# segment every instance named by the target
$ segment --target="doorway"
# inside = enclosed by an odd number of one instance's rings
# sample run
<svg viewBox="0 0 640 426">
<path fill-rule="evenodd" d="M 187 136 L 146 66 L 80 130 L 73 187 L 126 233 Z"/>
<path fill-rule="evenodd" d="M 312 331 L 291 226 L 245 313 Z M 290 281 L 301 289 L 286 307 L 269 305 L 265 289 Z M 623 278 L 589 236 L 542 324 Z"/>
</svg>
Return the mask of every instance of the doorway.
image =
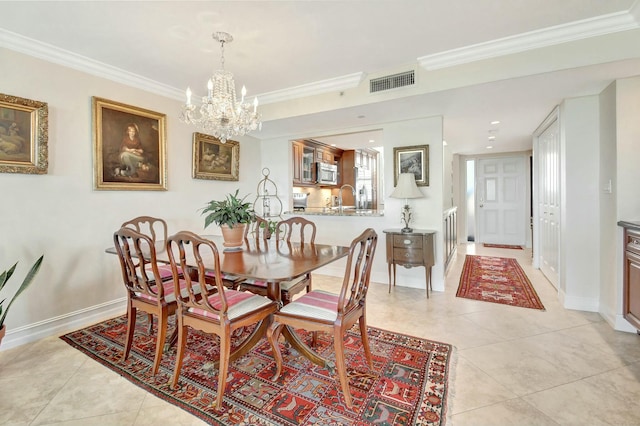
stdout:
<svg viewBox="0 0 640 426">
<path fill-rule="evenodd" d="M 530 218 L 527 214 L 530 210 L 530 187 L 529 156 L 525 154 L 509 156 L 487 157 L 466 160 L 465 169 L 466 178 L 465 183 L 466 241 L 470 242 L 526 246 L 528 242 L 528 232 L 530 228 Z"/>
</svg>

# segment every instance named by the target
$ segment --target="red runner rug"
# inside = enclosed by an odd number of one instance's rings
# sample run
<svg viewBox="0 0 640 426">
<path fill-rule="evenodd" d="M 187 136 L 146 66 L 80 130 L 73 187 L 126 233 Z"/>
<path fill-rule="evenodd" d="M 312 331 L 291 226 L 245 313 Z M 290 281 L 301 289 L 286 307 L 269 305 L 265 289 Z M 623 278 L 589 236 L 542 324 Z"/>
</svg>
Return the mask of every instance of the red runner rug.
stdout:
<svg viewBox="0 0 640 426">
<path fill-rule="evenodd" d="M 545 309 L 530 281 L 518 263 L 516 259 L 496 257 L 466 255 L 465 262 L 456 296 L 471 299 L 541 310 Z"/>
<path fill-rule="evenodd" d="M 346 357 L 353 403 L 352 410 L 346 406 L 334 372 L 315 365 L 291 349 L 283 347 L 284 362 L 283 373 L 277 382 L 271 382 L 276 366 L 268 342 L 264 339 L 248 354 L 231 363 L 223 406 L 218 412 L 212 406 L 215 401 L 218 375 L 210 361 L 218 358 L 219 347 L 216 338 L 190 329 L 179 386 L 174 392 L 168 384 L 172 377 L 176 351 L 174 347 L 164 353 L 159 373 L 153 378 L 149 371 L 153 362 L 156 326 L 152 336 L 145 332 L 146 316 L 139 316 L 131 354 L 126 362 L 121 362 L 126 326 L 126 316 L 122 316 L 61 336 L 61 339 L 147 391 L 191 413 L 209 424 L 226 425 L 445 425 L 449 370 L 453 349 L 451 345 L 369 327 L 368 333 L 374 360 L 374 371 L 368 371 L 357 326 L 346 337 Z M 334 361 L 332 337 L 319 332 L 317 352 Z"/>
<path fill-rule="evenodd" d="M 494 248 L 516 249 L 521 250 L 523 249 L 522 246 L 516 245 L 496 244 L 487 243 L 483 243 L 484 248 L 485 247 Z"/>
</svg>

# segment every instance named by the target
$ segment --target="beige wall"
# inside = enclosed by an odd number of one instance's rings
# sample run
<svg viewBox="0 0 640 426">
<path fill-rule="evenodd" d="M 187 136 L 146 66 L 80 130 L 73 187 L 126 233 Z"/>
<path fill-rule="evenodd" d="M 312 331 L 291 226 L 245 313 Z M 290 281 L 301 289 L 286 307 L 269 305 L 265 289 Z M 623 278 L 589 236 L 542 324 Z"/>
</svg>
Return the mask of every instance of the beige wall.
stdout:
<svg viewBox="0 0 640 426">
<path fill-rule="evenodd" d="M 76 321 L 85 321 L 92 315 L 113 315 L 113 310 L 124 313 L 122 301 L 125 295 L 116 256 L 104 254 L 104 248 L 112 245 L 111 235 L 123 221 L 138 215 L 147 214 L 165 218 L 173 231 L 186 229 L 203 232 L 203 221 L 197 210 L 209 200 L 240 187 L 241 193 L 254 193 L 259 176 L 260 155 L 250 155 L 250 145 L 260 143 L 252 138 L 241 139 L 240 160 L 240 182 L 195 180 L 191 178 L 192 129 L 177 121 L 178 102 L 11 51 L 0 48 L 2 93 L 49 103 L 49 170 L 47 175 L 0 174 L 0 191 L 2 202 L 0 229 L 0 268 L 5 269 L 18 260 L 17 276 L 23 276 L 36 258 L 44 253 L 45 259 L 37 280 L 13 305 L 7 319 L 8 332 L 2 345 L 6 349 L 19 336 L 30 338 L 58 332 L 61 327 L 73 327 Z M 166 142 L 168 191 L 97 191 L 93 189 L 92 115 L 91 99 L 93 95 L 166 114 Z M 218 229 L 207 229 L 208 233 L 219 234 Z"/>
</svg>

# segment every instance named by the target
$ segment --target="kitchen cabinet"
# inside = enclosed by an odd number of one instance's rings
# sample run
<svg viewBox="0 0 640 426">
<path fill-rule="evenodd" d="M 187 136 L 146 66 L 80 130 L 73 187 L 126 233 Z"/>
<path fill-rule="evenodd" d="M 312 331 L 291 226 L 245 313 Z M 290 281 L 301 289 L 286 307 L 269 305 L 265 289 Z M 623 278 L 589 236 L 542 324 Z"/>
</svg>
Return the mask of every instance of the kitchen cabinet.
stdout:
<svg viewBox="0 0 640 426">
<path fill-rule="evenodd" d="M 314 185 L 316 181 L 315 174 L 315 148 L 301 141 L 295 141 L 292 143 L 293 181 L 294 185 L 305 186 Z"/>
<path fill-rule="evenodd" d="M 624 229 L 624 264 L 623 287 L 623 316 L 631 325 L 640 330 L 640 227 L 630 227 L 623 223 L 619 223 Z"/>
<path fill-rule="evenodd" d="M 294 185 L 301 183 L 302 154 L 303 144 L 296 142 L 292 142 L 292 159 L 293 181 Z"/>
<path fill-rule="evenodd" d="M 342 151 L 320 143 L 309 140 L 297 140 L 292 142 L 292 159 L 293 181 L 293 186 L 315 186 L 317 181 L 316 172 L 316 162 L 323 162 L 335 164 L 336 160 L 340 158 Z"/>
<path fill-rule="evenodd" d="M 318 162 L 322 162 L 332 164 L 336 163 L 335 162 L 334 153 L 330 150 L 321 148 L 317 148 L 315 149 L 316 155 L 316 161 Z"/>
</svg>

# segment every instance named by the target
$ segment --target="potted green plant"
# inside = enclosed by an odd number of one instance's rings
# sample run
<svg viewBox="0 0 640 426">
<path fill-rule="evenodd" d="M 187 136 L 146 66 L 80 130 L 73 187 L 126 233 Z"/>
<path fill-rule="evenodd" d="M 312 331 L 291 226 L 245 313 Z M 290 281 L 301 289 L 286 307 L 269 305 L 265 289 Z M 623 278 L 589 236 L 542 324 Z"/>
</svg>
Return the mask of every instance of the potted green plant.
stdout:
<svg viewBox="0 0 640 426">
<path fill-rule="evenodd" d="M 6 327 L 4 322 L 9 309 L 18 296 L 30 285 L 40 268 L 44 255 L 42 255 L 34 264 L 13 296 L 9 300 L 9 302 L 5 309 L 4 302 L 8 299 L 4 298 L 0 299 L 0 343 L 6 332 Z M 10 269 L 3 271 L 0 275 L 0 292 L 2 291 L 14 272 L 17 265 L 17 261 Z"/>
<path fill-rule="evenodd" d="M 245 201 L 247 196 L 240 198 L 238 189 L 232 194 L 227 194 L 225 198 L 221 200 L 212 200 L 203 208 L 201 214 L 205 216 L 205 228 L 214 223 L 220 226 L 223 236 L 225 240 L 224 247 L 238 247 L 242 246 L 246 226 L 254 220 L 255 214 L 251 204 Z"/>
</svg>

